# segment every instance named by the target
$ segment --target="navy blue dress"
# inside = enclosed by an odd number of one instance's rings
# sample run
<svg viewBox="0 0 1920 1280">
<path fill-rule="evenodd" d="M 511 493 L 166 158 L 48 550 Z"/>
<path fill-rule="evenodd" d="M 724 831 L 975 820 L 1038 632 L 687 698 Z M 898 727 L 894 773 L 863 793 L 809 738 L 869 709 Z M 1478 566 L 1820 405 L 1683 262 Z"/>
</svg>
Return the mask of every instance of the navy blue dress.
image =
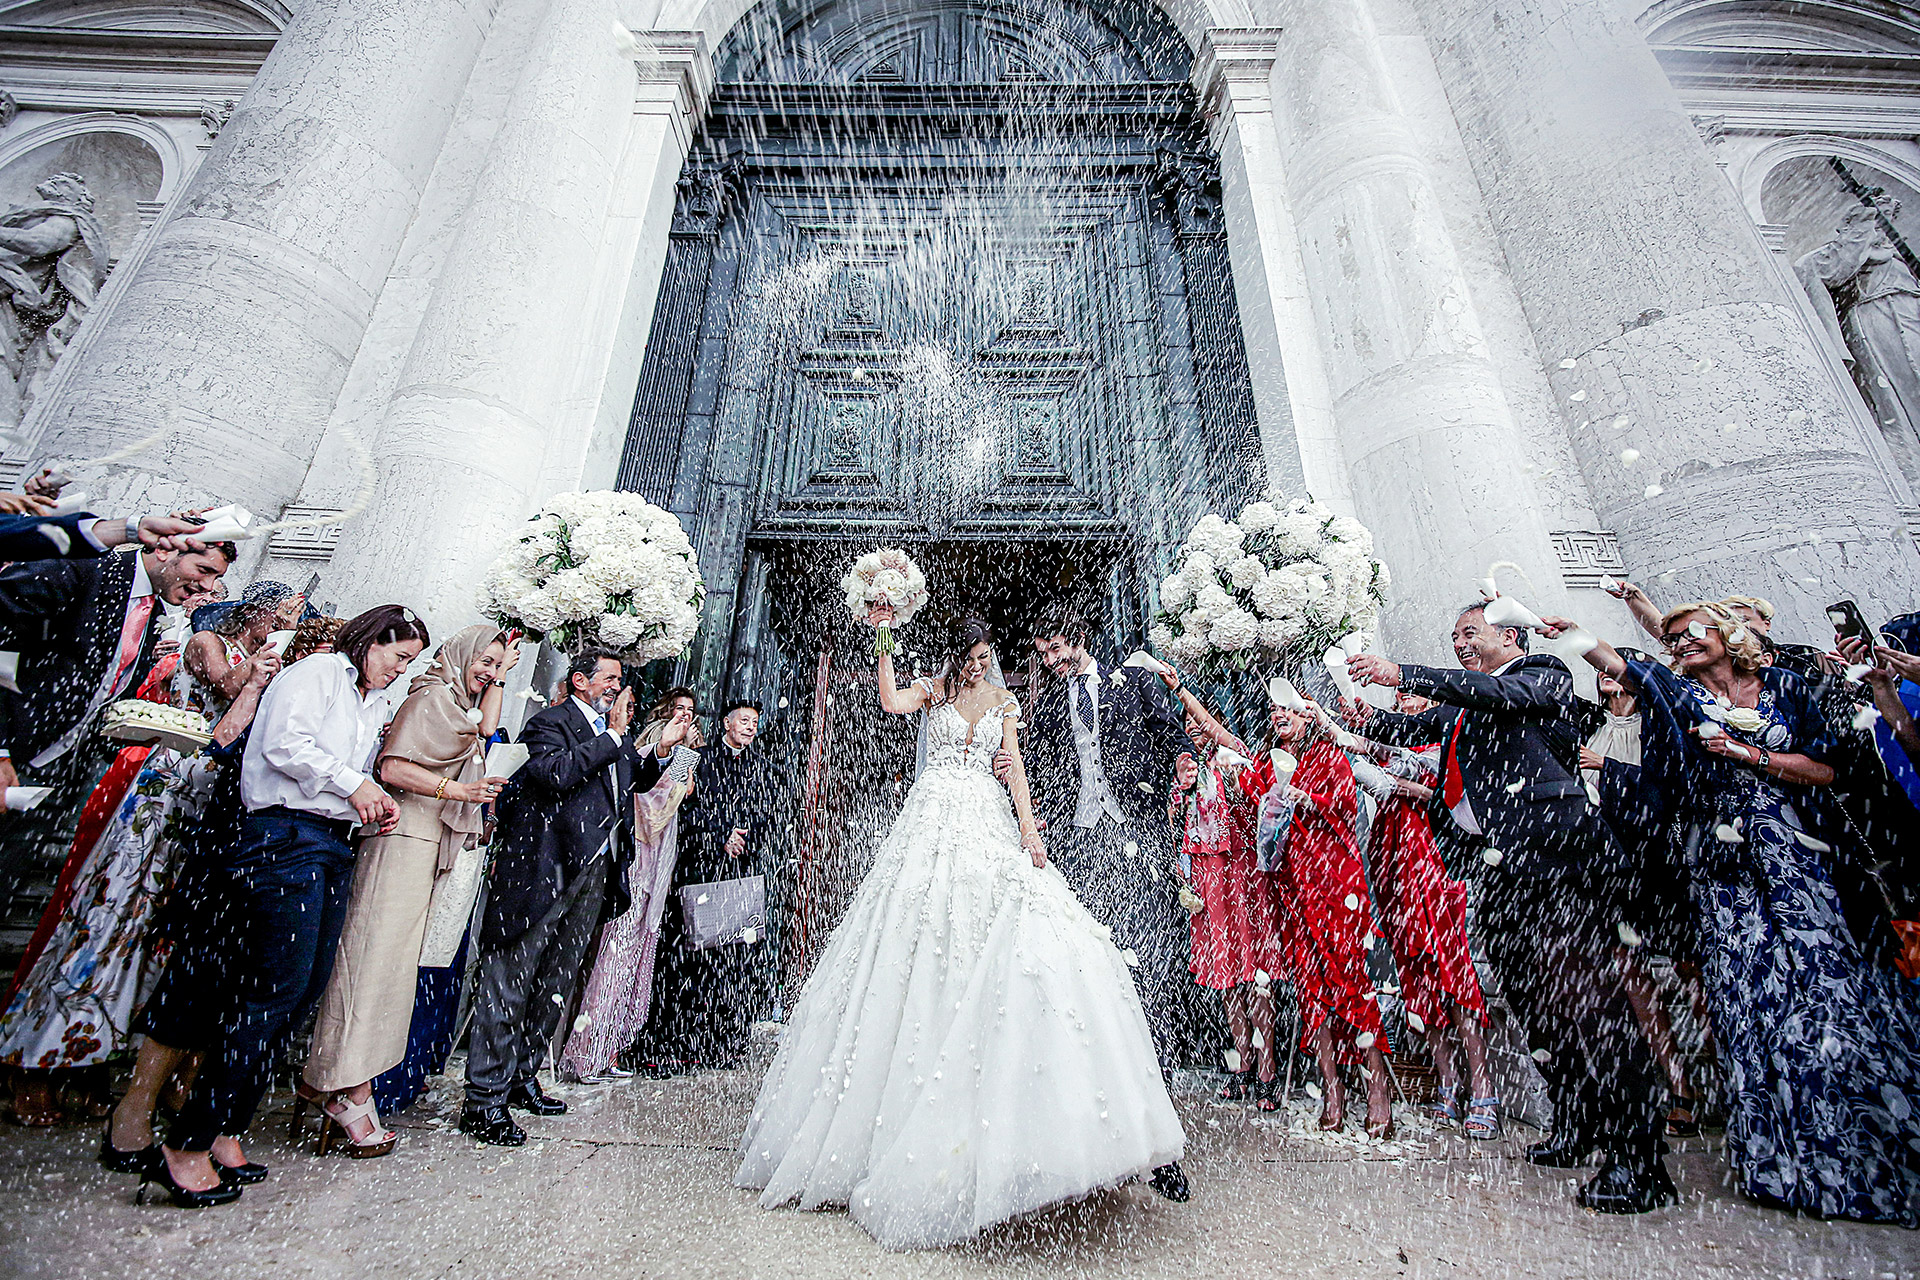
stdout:
<svg viewBox="0 0 1920 1280">
<path fill-rule="evenodd" d="M 1818 1215 L 1916 1225 L 1920 1217 L 1920 986 L 1869 962 L 1844 917 L 1831 873 L 1830 850 L 1849 834 L 1820 789 L 1786 783 L 1703 749 L 1688 730 L 1716 718 L 1731 737 L 1752 745 L 1822 759 L 1828 750 L 1823 719 L 1801 679 L 1777 667 L 1762 670 L 1757 723 L 1743 730 L 1724 723 L 1727 713 L 1704 687 L 1653 663 L 1633 662 L 1628 671 L 1643 700 L 1643 765 L 1657 774 L 1690 876 L 1718 1050 L 1730 1094 L 1727 1150 L 1739 1188 L 1758 1201 Z"/>
</svg>

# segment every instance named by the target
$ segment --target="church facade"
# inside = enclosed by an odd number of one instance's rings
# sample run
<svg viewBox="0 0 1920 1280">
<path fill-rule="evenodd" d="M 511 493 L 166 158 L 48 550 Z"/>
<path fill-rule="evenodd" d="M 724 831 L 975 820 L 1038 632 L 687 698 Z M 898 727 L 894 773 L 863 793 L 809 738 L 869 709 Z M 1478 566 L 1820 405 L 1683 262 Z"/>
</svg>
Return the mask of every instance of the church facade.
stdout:
<svg viewBox="0 0 1920 1280">
<path fill-rule="evenodd" d="M 1201 511 L 1230 509 L 1270 485 L 1360 517 L 1397 579 L 1386 625 L 1394 652 L 1437 656 L 1453 607 L 1493 562 L 1536 608 L 1626 627 L 1599 582 L 1631 575 L 1664 603 L 1743 590 L 1777 602 L 1787 637 L 1824 638 L 1823 605 L 1849 597 L 1876 623 L 1920 601 L 1920 297 L 1911 235 L 1920 225 L 1920 13 L 1890 1 L 1663 0 L 1649 7 L 1594 0 L 308 0 L 0 1 L 0 204 L 28 208 L 54 173 L 85 180 L 111 271 L 29 387 L 20 372 L 5 464 L 78 463 L 141 446 L 85 479 L 111 510 L 232 501 L 293 526 L 248 547 L 252 570 L 299 582 L 316 570 L 339 609 L 406 600 L 443 632 L 468 622 L 485 564 L 547 493 L 618 484 L 677 511 L 701 550 L 709 613 L 689 665 L 702 687 L 775 699 L 827 681 L 832 580 L 850 555 L 887 541 L 918 547 L 962 597 L 1030 602 L 1061 591 L 1101 602 L 1117 644 L 1141 634 L 1162 552 Z"/>
</svg>

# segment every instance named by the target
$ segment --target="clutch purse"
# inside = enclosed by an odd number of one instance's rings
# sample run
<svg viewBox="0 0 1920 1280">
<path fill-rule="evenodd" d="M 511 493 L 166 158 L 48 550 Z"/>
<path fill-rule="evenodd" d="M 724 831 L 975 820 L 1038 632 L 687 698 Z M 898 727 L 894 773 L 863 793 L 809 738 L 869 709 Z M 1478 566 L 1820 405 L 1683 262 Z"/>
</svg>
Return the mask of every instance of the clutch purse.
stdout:
<svg viewBox="0 0 1920 1280">
<path fill-rule="evenodd" d="M 678 890 L 685 931 L 690 944 L 697 951 L 738 942 L 753 944 L 765 936 L 767 914 L 764 876 L 756 876 L 686 886 Z"/>
</svg>

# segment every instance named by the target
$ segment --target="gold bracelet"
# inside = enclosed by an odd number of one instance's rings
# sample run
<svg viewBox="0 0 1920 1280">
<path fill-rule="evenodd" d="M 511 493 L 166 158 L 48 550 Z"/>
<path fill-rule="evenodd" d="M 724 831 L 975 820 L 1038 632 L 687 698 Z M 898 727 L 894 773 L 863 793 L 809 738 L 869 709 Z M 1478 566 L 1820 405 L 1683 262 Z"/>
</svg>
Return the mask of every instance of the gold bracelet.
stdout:
<svg viewBox="0 0 1920 1280">
<path fill-rule="evenodd" d="M 433 799 L 440 800 L 445 798 L 448 780 L 444 778 L 438 783 Z"/>
</svg>

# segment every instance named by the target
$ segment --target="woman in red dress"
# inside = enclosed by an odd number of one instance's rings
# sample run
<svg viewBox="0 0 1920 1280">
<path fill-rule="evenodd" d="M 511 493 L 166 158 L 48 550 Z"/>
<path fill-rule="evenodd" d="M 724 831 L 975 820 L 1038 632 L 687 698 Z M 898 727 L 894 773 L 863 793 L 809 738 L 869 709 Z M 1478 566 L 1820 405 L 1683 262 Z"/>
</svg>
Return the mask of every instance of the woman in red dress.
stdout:
<svg viewBox="0 0 1920 1280">
<path fill-rule="evenodd" d="M 1295 986 L 1303 1023 L 1301 1047 L 1314 1053 L 1322 1073 L 1325 1089 L 1320 1128 L 1335 1131 L 1345 1124 L 1345 1098 L 1339 1065 L 1360 1063 L 1368 1086 L 1366 1132 L 1382 1141 L 1393 1137 L 1391 1083 L 1384 1056 L 1385 1037 L 1366 961 L 1367 946 L 1375 932 L 1362 860 L 1354 832 L 1359 803 L 1352 768 L 1346 756 L 1328 737 L 1311 700 L 1304 712 L 1276 706 L 1271 712 L 1268 748 L 1242 778 L 1249 795 L 1262 798 L 1280 784 L 1271 757 L 1276 747 L 1298 759 L 1282 794 L 1295 805 L 1283 863 L 1273 875 L 1287 975 Z"/>
<path fill-rule="evenodd" d="M 1272 1112 L 1280 1107 L 1275 1088 L 1277 1061 L 1271 976 L 1283 966 L 1276 935 L 1272 876 L 1258 869 L 1253 830 L 1257 803 L 1241 786 L 1242 765 L 1222 761 L 1221 748 L 1245 758 L 1246 750 L 1169 670 L 1161 676 L 1185 707 L 1187 731 L 1200 762 L 1186 761 L 1177 773 L 1169 817 L 1182 835 L 1182 858 L 1188 864 L 1192 941 L 1190 969 L 1199 985 L 1221 992 L 1236 1055 L 1231 1080 L 1218 1096 L 1225 1100 L 1253 1099 L 1258 1110 Z"/>
<path fill-rule="evenodd" d="M 1370 833 L 1369 858 L 1386 934 L 1393 952 L 1410 1030 L 1426 1039 L 1440 1085 L 1433 1115 L 1443 1124 L 1458 1125 L 1467 1138 L 1488 1139 L 1500 1137 L 1499 1104 L 1488 1069 L 1483 1028 L 1488 1020 L 1485 1002 L 1469 952 L 1466 934 L 1466 886 L 1449 875 L 1435 846 L 1426 808 L 1439 770 L 1439 745 L 1418 751 L 1360 743 L 1372 761 L 1356 770 L 1379 802 Z M 1453 1049 L 1441 1033 L 1454 1027 L 1465 1058 L 1471 1088 L 1463 1121 Z M 1431 705 L 1427 699 L 1401 692 L 1397 710 L 1414 715 Z"/>
</svg>

